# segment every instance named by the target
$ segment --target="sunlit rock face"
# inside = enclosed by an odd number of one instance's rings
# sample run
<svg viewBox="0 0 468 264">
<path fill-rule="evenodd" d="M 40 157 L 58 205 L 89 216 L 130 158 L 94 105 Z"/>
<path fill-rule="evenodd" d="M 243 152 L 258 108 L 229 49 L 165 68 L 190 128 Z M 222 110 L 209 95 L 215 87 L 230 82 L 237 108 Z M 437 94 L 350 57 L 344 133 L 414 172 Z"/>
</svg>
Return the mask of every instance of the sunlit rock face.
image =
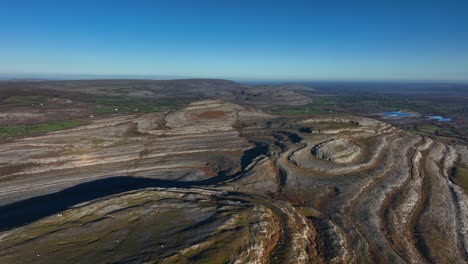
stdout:
<svg viewBox="0 0 468 264">
<path fill-rule="evenodd" d="M 334 139 L 329 141 L 321 143 L 317 145 L 312 148 L 312 154 L 319 158 L 337 163 L 348 163 L 353 161 L 359 156 L 360 152 L 360 148 L 349 141 L 344 139 Z"/>
<path fill-rule="evenodd" d="M 205 100 L 191 103 L 179 110 L 161 113 L 122 115 L 96 119 L 89 124 L 65 131 L 0 144 L 0 263 L 308 263 L 467 263 L 468 198 L 464 190 L 450 180 L 454 166 L 468 166 L 466 146 L 449 146 L 426 137 L 405 133 L 389 125 L 372 119 L 350 116 L 284 118 L 221 100 Z"/>
<path fill-rule="evenodd" d="M 267 244 L 277 244 L 280 230 L 275 214 L 266 205 L 254 204 L 242 197 L 230 196 L 225 193 L 200 189 L 171 189 L 150 188 L 143 191 L 133 191 L 120 195 L 111 196 L 76 205 L 70 209 L 45 218 L 3 236 L 0 251 L 9 253 L 2 256 L 2 263 L 54 263 L 58 260 L 62 262 L 129 262 L 140 263 L 149 260 L 166 263 L 189 262 L 203 256 L 204 261 L 224 262 L 232 259 L 232 252 L 238 252 L 238 261 L 251 260 L 261 261 L 267 259 L 273 248 Z"/>
</svg>

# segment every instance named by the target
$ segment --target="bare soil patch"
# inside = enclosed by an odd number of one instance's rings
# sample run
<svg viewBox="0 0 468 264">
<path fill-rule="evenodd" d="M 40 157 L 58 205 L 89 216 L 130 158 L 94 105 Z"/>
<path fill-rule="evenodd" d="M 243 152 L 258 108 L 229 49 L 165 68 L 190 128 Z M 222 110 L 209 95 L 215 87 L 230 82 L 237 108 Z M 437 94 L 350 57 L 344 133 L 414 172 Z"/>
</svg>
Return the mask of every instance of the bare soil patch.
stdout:
<svg viewBox="0 0 468 264">
<path fill-rule="evenodd" d="M 226 113 L 223 111 L 207 111 L 193 117 L 193 120 L 196 121 L 210 119 L 215 119 L 220 118 L 226 116 Z"/>
</svg>

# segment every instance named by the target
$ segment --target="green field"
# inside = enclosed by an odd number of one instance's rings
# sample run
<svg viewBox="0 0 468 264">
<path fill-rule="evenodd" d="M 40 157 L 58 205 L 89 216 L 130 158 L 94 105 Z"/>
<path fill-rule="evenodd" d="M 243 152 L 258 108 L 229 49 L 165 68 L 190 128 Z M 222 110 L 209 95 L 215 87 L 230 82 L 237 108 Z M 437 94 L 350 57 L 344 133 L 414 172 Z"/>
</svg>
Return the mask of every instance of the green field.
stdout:
<svg viewBox="0 0 468 264">
<path fill-rule="evenodd" d="M 146 113 L 163 111 L 169 108 L 173 103 L 166 101 L 152 101 L 124 98 L 107 98 L 103 99 L 98 99 L 94 102 L 101 107 L 96 109 L 96 114 L 119 113 L 133 113 L 131 112 L 140 113 Z"/>
<path fill-rule="evenodd" d="M 36 96 L 30 95 L 32 96 L 12 96 L 2 101 L 2 103 L 15 106 L 22 106 L 39 105 L 44 103 L 45 101 L 46 100 L 42 97 L 40 96 Z"/>
<path fill-rule="evenodd" d="M 438 125 L 432 124 L 424 124 L 402 125 L 395 125 L 399 128 L 413 133 L 425 136 L 433 135 L 441 137 L 464 139 L 466 136 L 454 127 L 448 124 L 444 124 Z"/>
<path fill-rule="evenodd" d="M 331 109 L 336 103 L 336 97 L 315 97 L 312 103 L 306 105 L 300 106 L 286 106 L 277 108 L 272 111 L 274 114 L 283 115 L 317 115 L 332 114 L 335 112 Z"/>
<path fill-rule="evenodd" d="M 313 102 L 309 104 L 301 106 L 287 106 L 278 108 L 273 110 L 274 113 L 282 115 L 324 114 L 331 113 L 371 114 L 374 114 L 387 111 L 401 111 L 422 113 L 427 115 L 435 113 L 443 115 L 464 112 L 465 106 L 462 102 L 449 102 L 420 99 L 409 99 L 398 97 L 386 97 L 375 95 L 361 95 L 316 96 L 312 98 Z"/>
<path fill-rule="evenodd" d="M 43 124 L 27 125 L 23 125 L 7 127 L 0 127 L 0 139 L 12 137 L 14 138 L 19 137 L 23 137 L 37 134 L 41 134 L 49 132 L 61 130 L 75 127 L 80 125 L 80 122 L 76 121 L 64 121 L 60 122 L 52 122 Z"/>
<path fill-rule="evenodd" d="M 458 184 L 468 195 L 468 168 L 459 164 L 455 168 L 455 170 L 452 178 L 455 183 Z"/>
</svg>

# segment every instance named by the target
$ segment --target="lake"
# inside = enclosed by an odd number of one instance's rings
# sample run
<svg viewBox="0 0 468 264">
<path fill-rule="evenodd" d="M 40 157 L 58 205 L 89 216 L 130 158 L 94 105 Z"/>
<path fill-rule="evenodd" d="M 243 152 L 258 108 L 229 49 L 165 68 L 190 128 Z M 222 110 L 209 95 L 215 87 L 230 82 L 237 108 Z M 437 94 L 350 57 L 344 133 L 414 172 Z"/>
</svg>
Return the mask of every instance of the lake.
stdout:
<svg viewBox="0 0 468 264">
<path fill-rule="evenodd" d="M 448 122 L 452 121 L 452 118 L 447 118 L 440 116 L 429 116 L 428 119 L 431 120 L 435 120 L 441 122 Z"/>
<path fill-rule="evenodd" d="M 384 111 L 383 116 L 388 117 L 416 117 L 417 115 L 413 113 L 404 112 L 398 111 L 394 111 L 396 112 L 385 112 Z"/>
</svg>

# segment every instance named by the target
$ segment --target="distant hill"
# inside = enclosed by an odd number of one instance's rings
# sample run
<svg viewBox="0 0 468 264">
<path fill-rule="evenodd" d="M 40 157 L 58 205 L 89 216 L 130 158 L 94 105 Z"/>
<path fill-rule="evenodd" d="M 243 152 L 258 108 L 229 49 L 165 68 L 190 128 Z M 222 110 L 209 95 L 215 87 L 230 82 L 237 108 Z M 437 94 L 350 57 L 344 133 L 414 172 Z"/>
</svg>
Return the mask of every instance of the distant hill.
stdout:
<svg viewBox="0 0 468 264">
<path fill-rule="evenodd" d="M 242 104 L 262 106 L 260 105 L 302 105 L 311 102 L 310 98 L 295 91 L 314 89 L 304 85 L 288 84 L 273 86 L 258 86 L 252 87 L 229 80 L 219 79 L 187 79 L 165 80 L 150 80 L 112 79 L 110 80 L 78 80 L 56 81 L 42 81 L 39 83 L 36 81 L 12 81 L 0 82 L 0 89 L 43 89 L 47 90 L 79 93 L 97 96 L 134 98 L 143 99 L 181 99 L 192 100 L 217 98 Z"/>
</svg>

